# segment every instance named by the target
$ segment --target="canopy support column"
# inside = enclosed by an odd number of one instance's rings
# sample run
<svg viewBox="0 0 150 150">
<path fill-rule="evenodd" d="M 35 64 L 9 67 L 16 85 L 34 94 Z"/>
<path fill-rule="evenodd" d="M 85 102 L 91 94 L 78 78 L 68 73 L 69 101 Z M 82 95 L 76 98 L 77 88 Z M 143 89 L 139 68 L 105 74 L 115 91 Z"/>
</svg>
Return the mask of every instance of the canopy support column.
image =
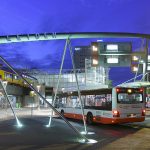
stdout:
<svg viewBox="0 0 150 150">
<path fill-rule="evenodd" d="M 83 120 L 85 131 L 86 135 L 87 133 L 87 128 L 84 114 L 84 110 L 82 101 L 81 96 L 79 85 L 79 84 L 76 71 L 75 69 L 75 65 L 73 57 L 73 53 L 72 49 L 71 42 L 69 39 L 68 42 L 70 53 L 71 58 L 73 67 L 73 69 L 76 81 L 76 84 L 78 92 L 79 99 L 81 107 L 82 114 Z"/>
<path fill-rule="evenodd" d="M 0 60 L 2 60 L 13 72 L 25 81 L 25 84 L 26 82 L 28 86 L 38 95 L 40 96 L 38 97 L 42 97 L 40 98 L 44 100 L 42 101 L 45 101 L 50 107 L 50 108 L 54 110 L 54 112 L 56 112 L 66 123 L 66 125 L 67 123 L 69 127 L 73 129 L 71 130 L 73 130 L 81 137 L 87 142 L 89 141 L 86 137 L 79 132 L 76 128 L 72 126 L 73 125 L 69 123 L 64 116 L 55 109 L 46 99 L 46 98 L 43 97 L 30 83 L 21 75 L 16 71 L 15 70 L 2 56 L 0 56 Z"/>
</svg>

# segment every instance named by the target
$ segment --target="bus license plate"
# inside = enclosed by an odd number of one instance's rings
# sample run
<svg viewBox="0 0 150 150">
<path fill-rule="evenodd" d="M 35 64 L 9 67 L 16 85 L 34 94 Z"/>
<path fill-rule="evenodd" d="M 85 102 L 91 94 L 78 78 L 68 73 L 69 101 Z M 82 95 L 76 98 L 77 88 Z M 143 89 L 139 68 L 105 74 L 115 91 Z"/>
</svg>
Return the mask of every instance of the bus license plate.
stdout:
<svg viewBox="0 0 150 150">
<path fill-rule="evenodd" d="M 136 114 L 128 114 L 127 117 L 136 117 Z"/>
</svg>

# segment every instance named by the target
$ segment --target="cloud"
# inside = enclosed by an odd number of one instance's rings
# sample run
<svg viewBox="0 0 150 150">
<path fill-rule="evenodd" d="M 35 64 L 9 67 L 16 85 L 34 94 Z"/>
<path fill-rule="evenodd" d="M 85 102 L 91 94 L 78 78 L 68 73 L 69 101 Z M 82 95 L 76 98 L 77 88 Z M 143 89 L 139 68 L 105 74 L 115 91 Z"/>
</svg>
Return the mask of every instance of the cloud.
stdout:
<svg viewBox="0 0 150 150">
<path fill-rule="evenodd" d="M 2 1 L 0 9 L 1 16 L 0 33 L 1 35 L 20 34 L 34 33 L 38 33 L 65 32 L 114 32 L 129 32 L 146 33 L 150 33 L 150 23 L 149 16 L 150 12 L 149 5 L 150 4 L 149 0 L 139 1 L 141 0 L 77 0 L 57 0 L 53 1 L 45 0 L 44 1 L 40 0 L 37 1 L 33 0 L 28 1 L 10 0 Z M 65 40 L 58 40 L 56 41 L 51 41 L 35 42 L 12 44 L 8 44 L 0 45 L 0 54 L 14 66 L 20 68 L 27 68 L 56 69 L 60 68 L 63 50 L 65 44 Z M 133 76 L 128 69 L 117 68 L 110 71 L 110 75 L 112 80 L 117 84 L 129 79 Z M 75 46 L 90 45 L 90 39 L 89 42 L 85 42 L 86 40 L 78 39 L 80 40 L 73 40 L 71 45 Z M 72 68 L 70 54 L 67 52 L 64 64 L 64 68 Z"/>
</svg>

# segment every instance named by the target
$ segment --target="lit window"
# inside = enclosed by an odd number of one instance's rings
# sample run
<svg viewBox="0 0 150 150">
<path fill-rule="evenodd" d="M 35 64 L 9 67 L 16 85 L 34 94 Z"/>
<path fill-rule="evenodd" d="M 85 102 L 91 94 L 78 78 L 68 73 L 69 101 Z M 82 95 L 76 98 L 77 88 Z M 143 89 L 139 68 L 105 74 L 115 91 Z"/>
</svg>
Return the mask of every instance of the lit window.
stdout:
<svg viewBox="0 0 150 150">
<path fill-rule="evenodd" d="M 148 62 L 150 62 L 150 55 L 148 55 Z"/>
<path fill-rule="evenodd" d="M 114 51 L 118 51 L 118 45 L 114 44 L 108 44 L 107 46 L 107 50 Z"/>
<path fill-rule="evenodd" d="M 111 58 L 107 58 L 107 63 L 118 63 L 119 59 L 118 61 L 118 58 L 117 58 L 109 57 Z"/>
<path fill-rule="evenodd" d="M 150 64 L 148 64 L 147 69 L 148 70 L 150 70 Z"/>
</svg>

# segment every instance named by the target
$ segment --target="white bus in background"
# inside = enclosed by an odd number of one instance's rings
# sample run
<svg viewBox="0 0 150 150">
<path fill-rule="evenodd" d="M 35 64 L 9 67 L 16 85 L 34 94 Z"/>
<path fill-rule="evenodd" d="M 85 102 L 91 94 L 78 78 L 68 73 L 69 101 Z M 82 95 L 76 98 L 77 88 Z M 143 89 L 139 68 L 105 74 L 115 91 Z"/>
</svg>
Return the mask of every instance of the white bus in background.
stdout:
<svg viewBox="0 0 150 150">
<path fill-rule="evenodd" d="M 115 88 L 98 89 L 94 90 L 87 90 L 81 91 L 81 97 L 83 105 L 85 118 L 88 124 L 92 124 L 94 122 L 106 124 L 116 124 L 121 123 L 136 122 L 140 122 L 145 120 L 145 100 L 143 88 L 131 88 L 121 87 L 117 87 Z M 81 121 L 82 117 L 82 112 L 78 96 L 78 91 L 74 91 L 72 92 L 59 94 L 55 105 L 58 111 L 67 118 L 80 119 Z"/>
</svg>

